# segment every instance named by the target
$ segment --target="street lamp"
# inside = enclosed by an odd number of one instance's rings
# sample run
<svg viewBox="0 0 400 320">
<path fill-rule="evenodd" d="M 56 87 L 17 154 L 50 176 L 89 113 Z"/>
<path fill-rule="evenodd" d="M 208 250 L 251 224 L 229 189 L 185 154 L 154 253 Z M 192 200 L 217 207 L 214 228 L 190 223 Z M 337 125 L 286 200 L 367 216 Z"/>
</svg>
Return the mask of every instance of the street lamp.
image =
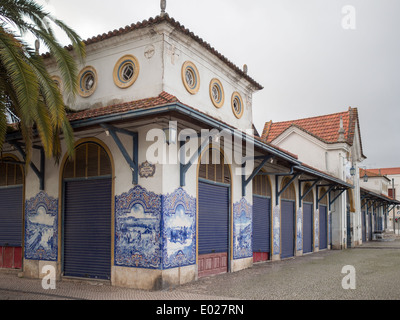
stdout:
<svg viewBox="0 0 400 320">
<path fill-rule="evenodd" d="M 350 170 L 350 174 L 351 176 L 355 176 L 356 172 L 356 170 L 354 166 L 355 165 L 353 165 Z"/>
</svg>

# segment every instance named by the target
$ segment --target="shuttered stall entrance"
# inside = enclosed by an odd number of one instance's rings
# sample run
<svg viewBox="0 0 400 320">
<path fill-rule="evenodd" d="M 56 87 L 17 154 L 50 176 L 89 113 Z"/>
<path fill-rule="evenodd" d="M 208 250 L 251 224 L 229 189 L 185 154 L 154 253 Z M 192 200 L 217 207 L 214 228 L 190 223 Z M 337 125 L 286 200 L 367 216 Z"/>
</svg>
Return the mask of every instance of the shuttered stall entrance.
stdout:
<svg viewBox="0 0 400 320">
<path fill-rule="evenodd" d="M 267 176 L 258 175 L 253 180 L 253 230 L 253 262 L 266 261 L 270 259 L 271 245 L 271 187 Z"/>
<path fill-rule="evenodd" d="M 228 272 L 230 227 L 230 214 L 231 210 L 230 199 L 230 186 L 231 178 L 229 166 L 225 164 L 222 154 L 217 150 L 210 148 L 203 156 L 199 170 L 198 195 L 198 276 L 203 277 Z M 215 161 L 216 157 L 220 157 L 219 161 Z"/>
<path fill-rule="evenodd" d="M 22 269 L 22 241 L 23 219 L 23 172 L 20 165 L 11 163 L 17 159 L 9 158 L 4 158 L 0 164 L 0 268 L 15 269 Z"/>
<path fill-rule="evenodd" d="M 295 246 L 295 191 L 293 183 L 281 194 L 281 259 L 292 257 L 294 256 Z M 282 186 L 285 186 L 290 179 L 284 178 L 283 181 Z"/>
<path fill-rule="evenodd" d="M 364 211 L 363 210 L 361 215 L 362 221 L 362 241 L 365 242 L 366 242 L 366 212 Z"/>
<path fill-rule="evenodd" d="M 305 197 L 303 201 L 303 253 L 308 253 L 313 252 L 313 235 L 314 227 L 313 229 L 314 221 L 314 200 L 313 191 L 310 191 Z M 308 191 L 311 186 L 307 183 L 304 188 L 303 193 L 304 195 Z"/>
<path fill-rule="evenodd" d="M 320 205 L 319 208 L 319 227 L 320 231 L 319 238 L 319 249 L 327 249 L 328 226 L 327 215 L 327 206 L 325 205 Z"/>
<path fill-rule="evenodd" d="M 100 145 L 91 142 L 80 145 L 76 150 L 76 155 L 74 161 L 67 161 L 64 170 L 64 180 L 63 226 L 63 276 L 79 277 L 97 279 L 111 279 L 111 232 L 112 210 L 112 171 L 110 158 L 107 153 Z"/>
<path fill-rule="evenodd" d="M 319 207 L 318 205 L 319 211 L 319 250 L 322 250 L 327 249 L 328 245 L 328 196 L 326 195 L 319 203 Z M 320 195 L 324 195 L 327 191 L 323 188 L 321 188 Z"/>
<path fill-rule="evenodd" d="M 371 241 L 372 239 L 372 212 L 372 208 L 371 207 L 368 211 L 368 241 Z"/>
</svg>

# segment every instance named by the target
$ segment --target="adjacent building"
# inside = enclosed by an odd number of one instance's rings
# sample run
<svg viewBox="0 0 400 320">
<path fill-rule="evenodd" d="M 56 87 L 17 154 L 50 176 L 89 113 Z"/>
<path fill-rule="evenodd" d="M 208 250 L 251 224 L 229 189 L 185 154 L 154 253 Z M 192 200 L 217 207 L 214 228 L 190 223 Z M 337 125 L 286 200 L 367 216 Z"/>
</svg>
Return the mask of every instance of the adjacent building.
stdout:
<svg viewBox="0 0 400 320">
<path fill-rule="evenodd" d="M 353 188 L 346 191 L 341 199 L 332 205 L 330 210 L 332 222 L 332 246 L 336 249 L 351 247 L 360 243 L 361 235 L 357 231 L 361 221 L 359 216 L 360 208 L 360 190 L 358 172 L 358 166 L 365 158 L 362 146 L 361 133 L 357 108 L 350 108 L 346 111 L 338 113 L 307 118 L 280 122 L 267 122 L 262 133 L 262 138 L 266 141 L 297 154 L 300 160 L 312 165 L 316 168 L 351 184 Z"/>
<path fill-rule="evenodd" d="M 378 176 L 379 177 L 385 177 L 386 183 L 384 189 L 384 194 L 389 198 L 398 202 L 400 201 L 400 168 L 379 168 L 375 169 L 371 168 L 365 170 L 364 174 L 370 177 Z M 395 223 L 395 227 L 396 233 L 399 233 L 400 225 L 400 207 L 396 206 L 390 209 L 390 213 L 388 216 L 387 225 L 387 229 L 393 231 L 393 220 Z"/>
</svg>

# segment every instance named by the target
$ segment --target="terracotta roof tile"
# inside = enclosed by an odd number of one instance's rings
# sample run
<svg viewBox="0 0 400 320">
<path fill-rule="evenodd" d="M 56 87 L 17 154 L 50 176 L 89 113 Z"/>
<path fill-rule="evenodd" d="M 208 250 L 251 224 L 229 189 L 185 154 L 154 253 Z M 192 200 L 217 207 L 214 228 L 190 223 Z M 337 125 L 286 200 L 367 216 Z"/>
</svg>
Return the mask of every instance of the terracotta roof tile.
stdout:
<svg viewBox="0 0 400 320">
<path fill-rule="evenodd" d="M 400 167 L 397 167 L 393 168 L 385 168 L 371 169 L 367 169 L 368 171 L 369 172 L 380 175 L 396 175 L 400 174 Z"/>
<path fill-rule="evenodd" d="M 345 141 L 351 146 L 353 143 L 356 127 L 356 122 L 358 122 L 358 131 L 359 129 L 358 112 L 357 108 L 349 108 L 349 110 L 345 112 L 294 120 L 273 123 L 272 121 L 266 123 L 263 131 L 262 138 L 268 142 L 272 142 L 288 129 L 292 127 L 296 127 L 304 131 L 322 141 L 326 143 L 337 143 L 339 139 L 340 120 L 343 119 L 344 135 Z M 358 136 L 361 137 L 360 131 Z"/>
<path fill-rule="evenodd" d="M 114 114 L 118 114 L 134 110 L 152 108 L 150 107 L 161 106 L 168 103 L 177 102 L 178 100 L 177 98 L 163 91 L 158 97 L 149 98 L 140 100 L 123 103 L 100 108 L 83 110 L 84 111 L 73 112 L 68 114 L 68 118 L 70 122 L 87 119 L 94 118 L 101 116 L 109 115 Z"/>
</svg>

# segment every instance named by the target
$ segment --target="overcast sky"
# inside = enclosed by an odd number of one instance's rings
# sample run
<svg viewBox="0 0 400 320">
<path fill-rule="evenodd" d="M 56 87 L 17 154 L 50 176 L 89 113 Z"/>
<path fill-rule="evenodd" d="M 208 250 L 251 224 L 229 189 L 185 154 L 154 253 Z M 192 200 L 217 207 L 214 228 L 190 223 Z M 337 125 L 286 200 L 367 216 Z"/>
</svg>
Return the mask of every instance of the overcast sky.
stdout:
<svg viewBox="0 0 400 320">
<path fill-rule="evenodd" d="M 248 65 L 249 75 L 263 86 L 265 90 L 255 93 L 253 98 L 254 120 L 257 129 L 261 131 L 266 121 L 282 121 L 346 111 L 350 107 L 358 107 L 364 153 L 368 158 L 362 165 L 369 167 L 400 167 L 400 0 L 394 0 L 186 0 L 167 0 L 167 13 L 204 40 L 238 66 Z M 156 16 L 160 13 L 160 0 L 67 0 L 39 0 L 57 17 L 74 29 L 85 39 Z M 347 4 L 355 8 L 355 29 L 343 29 L 343 22 L 354 27 L 349 11 L 341 12 Z"/>
</svg>

